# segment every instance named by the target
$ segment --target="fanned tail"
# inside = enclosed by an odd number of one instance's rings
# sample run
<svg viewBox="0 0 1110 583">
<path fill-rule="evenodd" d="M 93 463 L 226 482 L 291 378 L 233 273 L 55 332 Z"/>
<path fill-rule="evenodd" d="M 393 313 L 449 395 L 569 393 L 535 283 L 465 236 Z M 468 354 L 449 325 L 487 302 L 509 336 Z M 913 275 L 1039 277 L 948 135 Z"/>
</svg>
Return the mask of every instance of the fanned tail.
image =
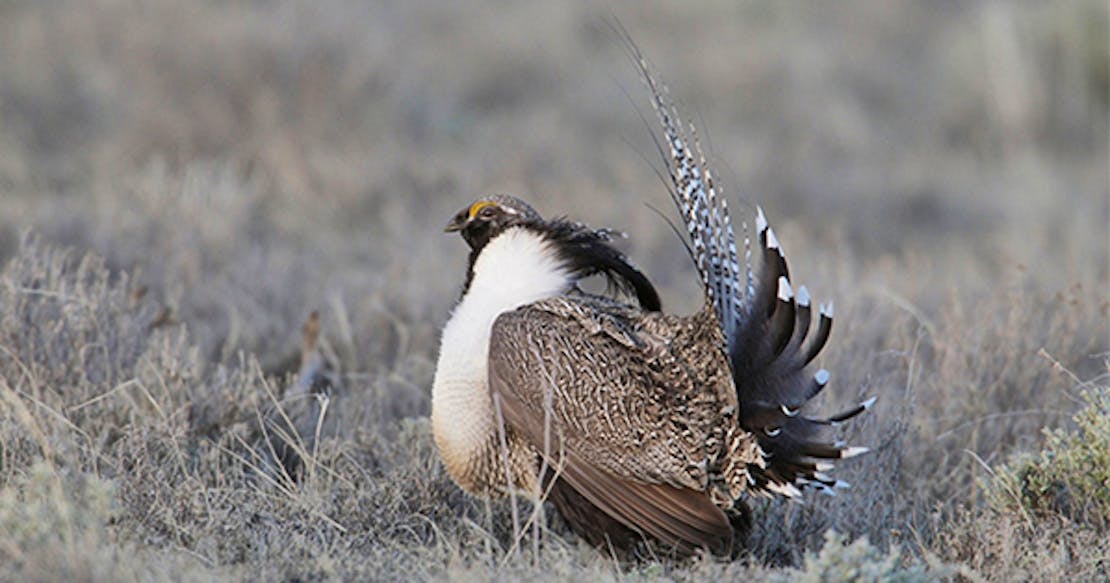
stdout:
<svg viewBox="0 0 1110 583">
<path fill-rule="evenodd" d="M 797 496 L 802 487 L 813 487 L 830 494 L 847 484 L 827 476 L 833 460 L 849 458 L 868 450 L 822 439 L 820 429 L 847 421 L 873 406 L 873 398 L 848 410 L 826 418 L 813 418 L 801 414 L 802 407 L 828 385 L 829 373 L 824 368 L 811 375 L 806 369 L 828 341 L 833 315 L 832 303 L 819 306 L 815 330 L 809 294 L 804 286 L 794 289 L 785 256 L 761 208 L 755 218 L 759 270 L 752 269 L 752 245 L 745 232 L 745 261 L 741 264 L 726 202 L 711 173 L 691 123 L 688 132 L 671 100 L 634 44 L 629 47 L 652 94 L 652 105 L 663 127 L 664 157 L 672 184 L 671 195 L 689 235 L 691 255 L 703 284 L 708 306 L 712 306 L 726 339 L 739 403 L 741 428 L 755 435 L 764 454 L 764 465 L 748 464 L 747 490 L 755 494 Z"/>
<path fill-rule="evenodd" d="M 756 222 L 757 236 L 763 263 L 752 300 L 753 315 L 730 350 L 741 410 L 740 423 L 747 430 L 755 434 L 768 459 L 765 468 L 748 466 L 753 481 L 750 490 L 758 494 L 776 493 L 792 497 L 798 495 L 801 487 L 814 487 L 830 495 L 847 484 L 827 475 L 835 460 L 849 458 L 866 452 L 867 448 L 853 447 L 842 441 L 828 441 L 821 437 L 821 428 L 836 426 L 871 408 L 876 400 L 872 398 L 842 412 L 823 418 L 802 415 L 802 408 L 828 385 L 831 375 L 824 368 L 811 375 L 808 367 L 826 344 L 832 327 L 834 310 L 832 302 L 818 306 L 814 329 L 811 298 L 804 285 L 794 289 L 782 248 L 760 209 Z"/>
</svg>

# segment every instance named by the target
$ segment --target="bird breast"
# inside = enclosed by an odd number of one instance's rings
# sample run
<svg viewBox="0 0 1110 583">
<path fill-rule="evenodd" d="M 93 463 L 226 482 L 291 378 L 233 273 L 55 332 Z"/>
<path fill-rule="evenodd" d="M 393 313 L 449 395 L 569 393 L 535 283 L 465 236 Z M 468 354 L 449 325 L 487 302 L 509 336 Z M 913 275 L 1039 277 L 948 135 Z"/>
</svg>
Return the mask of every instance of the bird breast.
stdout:
<svg viewBox="0 0 1110 583">
<path fill-rule="evenodd" d="M 497 424 L 488 388 L 487 365 L 491 327 L 498 315 L 535 301 L 567 292 L 575 282 L 549 243 L 540 233 L 524 228 L 512 228 L 489 242 L 474 261 L 471 284 L 444 327 L 432 392 L 432 421 L 435 440 L 449 473 L 464 489 L 471 490 L 482 487 L 472 474 L 490 449 L 497 444 Z"/>
</svg>

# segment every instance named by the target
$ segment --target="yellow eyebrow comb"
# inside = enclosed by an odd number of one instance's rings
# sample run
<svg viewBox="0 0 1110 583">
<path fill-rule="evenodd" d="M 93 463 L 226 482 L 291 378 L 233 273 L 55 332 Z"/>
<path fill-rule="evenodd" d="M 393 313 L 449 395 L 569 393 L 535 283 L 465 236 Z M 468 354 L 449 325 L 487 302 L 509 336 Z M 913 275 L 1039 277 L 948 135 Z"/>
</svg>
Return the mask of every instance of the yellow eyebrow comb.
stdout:
<svg viewBox="0 0 1110 583">
<path fill-rule="evenodd" d="M 480 201 L 473 204 L 470 208 L 468 212 L 469 218 L 473 218 L 479 212 L 484 208 L 490 206 L 497 206 L 497 203 L 490 201 Z"/>
</svg>

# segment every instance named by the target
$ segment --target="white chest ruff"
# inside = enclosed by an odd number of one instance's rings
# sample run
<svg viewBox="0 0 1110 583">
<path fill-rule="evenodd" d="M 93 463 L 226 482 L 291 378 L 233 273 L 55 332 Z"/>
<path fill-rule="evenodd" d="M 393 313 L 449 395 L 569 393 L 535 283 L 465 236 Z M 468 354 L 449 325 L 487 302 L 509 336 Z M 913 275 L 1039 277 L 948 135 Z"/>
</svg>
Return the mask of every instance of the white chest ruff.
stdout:
<svg viewBox="0 0 1110 583">
<path fill-rule="evenodd" d="M 432 418 L 435 440 L 449 472 L 458 480 L 472 458 L 480 453 L 496 435 L 495 417 L 488 391 L 487 364 L 491 326 L 499 314 L 545 298 L 565 293 L 574 283 L 548 242 L 535 232 L 515 227 L 503 233 L 488 243 L 475 262 L 470 287 L 454 310 L 442 333 L 440 351 L 432 391 Z"/>
</svg>

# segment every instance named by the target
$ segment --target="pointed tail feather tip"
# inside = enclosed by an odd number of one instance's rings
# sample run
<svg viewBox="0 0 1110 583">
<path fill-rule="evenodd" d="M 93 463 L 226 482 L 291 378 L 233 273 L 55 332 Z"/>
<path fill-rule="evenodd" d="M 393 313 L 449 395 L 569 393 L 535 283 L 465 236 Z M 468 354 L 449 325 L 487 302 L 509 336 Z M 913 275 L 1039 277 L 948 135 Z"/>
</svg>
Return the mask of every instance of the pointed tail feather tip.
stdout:
<svg viewBox="0 0 1110 583">
<path fill-rule="evenodd" d="M 768 223 L 762 208 L 761 206 L 757 206 L 756 227 L 756 232 L 760 233 L 768 228 Z"/>
<path fill-rule="evenodd" d="M 802 493 L 797 487 L 792 484 L 786 483 L 777 483 L 772 481 L 768 483 L 768 489 L 774 492 L 789 498 L 796 498 Z"/>
<path fill-rule="evenodd" d="M 810 306 L 810 297 L 807 289 L 805 285 L 801 285 L 797 292 L 797 297 L 796 301 L 799 306 L 806 307 Z"/>
<path fill-rule="evenodd" d="M 784 276 L 780 276 L 778 282 L 778 298 L 783 301 L 788 302 L 794 297 L 794 294 L 788 279 Z"/>
<path fill-rule="evenodd" d="M 781 251 L 780 245 L 776 237 L 772 228 L 768 227 L 766 229 L 766 247 L 769 249 L 775 249 Z"/>
<path fill-rule="evenodd" d="M 847 459 L 861 455 L 869 452 L 870 448 L 856 446 L 858 447 L 847 447 L 841 451 L 841 459 Z"/>
</svg>

